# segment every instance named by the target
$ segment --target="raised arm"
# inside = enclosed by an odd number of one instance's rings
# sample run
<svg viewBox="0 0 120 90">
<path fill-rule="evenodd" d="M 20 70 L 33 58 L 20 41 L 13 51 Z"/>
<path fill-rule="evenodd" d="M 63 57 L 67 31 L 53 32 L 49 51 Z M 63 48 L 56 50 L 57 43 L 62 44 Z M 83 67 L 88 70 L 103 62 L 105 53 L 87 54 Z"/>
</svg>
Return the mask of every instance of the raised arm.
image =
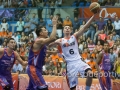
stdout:
<svg viewBox="0 0 120 90">
<path fill-rule="evenodd" d="M 75 36 L 78 37 L 84 33 L 90 25 L 91 23 L 94 19 L 95 15 L 93 15 L 83 27 L 78 30 L 79 31 L 75 33 Z"/>
<path fill-rule="evenodd" d="M 42 45 L 40 44 L 44 45 L 42 44 L 47 44 L 53 42 L 56 38 L 56 31 L 57 21 L 58 19 L 55 15 L 52 20 L 53 28 L 52 32 L 49 38 L 43 38 L 37 39 L 35 43 Z"/>
<path fill-rule="evenodd" d="M 48 47 L 51 47 L 56 45 L 60 45 L 61 44 L 61 40 L 59 39 L 57 40 L 56 41 L 49 44 Z"/>
<path fill-rule="evenodd" d="M 13 52 L 15 53 L 15 59 L 19 61 L 19 63 L 23 65 L 24 66 L 25 66 L 29 63 L 27 61 L 23 61 L 17 52 Z"/>
</svg>

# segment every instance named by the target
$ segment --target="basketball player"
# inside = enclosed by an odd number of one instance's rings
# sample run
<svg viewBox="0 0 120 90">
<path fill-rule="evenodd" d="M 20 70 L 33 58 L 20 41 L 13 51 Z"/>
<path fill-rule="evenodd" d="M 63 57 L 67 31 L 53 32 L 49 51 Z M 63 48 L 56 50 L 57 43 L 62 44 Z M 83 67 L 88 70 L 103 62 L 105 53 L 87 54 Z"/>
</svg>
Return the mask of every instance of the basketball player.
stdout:
<svg viewBox="0 0 120 90">
<path fill-rule="evenodd" d="M 28 62 L 28 66 L 27 71 L 29 78 L 30 78 L 28 88 L 25 90 L 48 90 L 48 87 L 45 82 L 42 76 L 42 66 L 43 66 L 45 62 L 44 62 L 46 54 L 46 45 L 50 43 L 56 39 L 56 29 L 57 21 L 57 17 L 53 17 L 52 21 L 53 27 L 52 33 L 51 34 L 49 38 L 48 37 L 48 32 L 44 26 L 40 27 L 37 27 L 36 31 L 37 37 L 37 38 L 34 42 L 29 52 Z"/>
<path fill-rule="evenodd" d="M 11 73 L 11 69 L 15 61 L 16 60 L 17 60 L 23 65 L 27 65 L 27 62 L 23 62 L 23 61 L 20 57 L 18 53 L 15 51 L 14 51 L 16 44 L 14 39 L 13 38 L 9 38 L 7 41 L 7 48 L 0 48 L 0 85 L 2 86 L 3 90 L 13 90 L 14 89 L 13 86 L 12 77 Z"/>
<path fill-rule="evenodd" d="M 112 90 L 111 81 L 111 76 L 109 71 L 111 70 L 110 56 L 108 52 L 109 46 L 109 45 L 106 41 L 104 44 L 104 51 L 99 53 L 101 54 L 98 55 L 98 57 L 96 63 L 96 67 L 98 71 L 98 76 L 99 82 L 101 86 L 102 90 Z"/>
<path fill-rule="evenodd" d="M 78 83 L 78 78 L 77 76 L 80 71 L 81 75 L 88 74 L 87 76 L 86 83 L 86 90 L 90 90 L 90 88 L 92 81 L 92 77 L 89 76 L 93 73 L 92 72 L 90 66 L 81 60 L 81 57 L 79 53 L 77 40 L 78 38 L 79 37 L 84 33 L 87 28 L 94 19 L 94 17 L 98 14 L 94 14 L 85 25 L 81 28 L 80 29 L 80 30 L 72 35 L 71 34 L 72 30 L 71 32 L 71 27 L 69 26 L 64 26 L 64 31 L 63 29 L 64 37 L 64 38 L 56 40 L 56 41 L 51 43 L 50 45 L 49 43 L 49 47 L 50 47 L 57 44 L 58 45 L 60 46 L 62 50 L 62 54 L 67 64 L 67 73 L 69 84 L 70 90 L 76 90 L 76 86 Z"/>
</svg>

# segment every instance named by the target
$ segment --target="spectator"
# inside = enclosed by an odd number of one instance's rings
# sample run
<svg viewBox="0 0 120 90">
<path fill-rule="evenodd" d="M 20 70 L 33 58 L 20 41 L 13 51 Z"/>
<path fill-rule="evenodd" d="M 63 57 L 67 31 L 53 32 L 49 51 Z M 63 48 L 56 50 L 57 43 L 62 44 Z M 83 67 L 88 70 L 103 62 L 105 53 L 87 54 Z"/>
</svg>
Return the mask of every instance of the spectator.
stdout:
<svg viewBox="0 0 120 90">
<path fill-rule="evenodd" d="M 42 19 L 44 18 L 40 18 L 40 20 L 38 24 L 40 25 L 38 26 L 46 26 L 46 22 Z"/>
<path fill-rule="evenodd" d="M 61 73 L 62 69 L 62 66 L 60 62 L 58 62 L 55 69 L 55 75 L 60 76 L 62 75 L 62 71 Z"/>
<path fill-rule="evenodd" d="M 107 0 L 107 3 L 106 1 L 105 6 L 112 6 L 112 4 L 111 0 Z"/>
<path fill-rule="evenodd" d="M 16 25 L 17 27 L 17 32 L 19 32 L 21 34 L 23 32 L 24 26 L 24 21 L 22 21 L 22 18 L 19 18 L 19 22 L 18 20 Z"/>
<path fill-rule="evenodd" d="M 94 37 L 96 30 L 96 25 L 95 21 L 92 21 L 92 22 L 89 27 L 87 33 L 86 31 L 85 35 L 87 39 L 89 35 L 92 41 L 93 39 L 94 41 Z"/>
<path fill-rule="evenodd" d="M 86 23 L 85 19 L 84 21 L 83 19 L 81 26 L 80 24 L 80 28 L 82 28 Z"/>
<path fill-rule="evenodd" d="M 90 54 L 88 52 L 87 58 L 83 61 L 86 63 L 88 63 L 90 60 Z"/>
<path fill-rule="evenodd" d="M 52 16 L 51 14 L 49 19 L 47 19 L 46 27 L 48 31 L 49 34 L 49 36 L 52 31 L 53 26 L 52 23 L 53 14 Z"/>
<path fill-rule="evenodd" d="M 72 21 L 71 21 L 69 16 L 67 16 L 65 20 L 63 22 L 63 27 L 67 25 L 71 27 L 72 27 Z"/>
<path fill-rule="evenodd" d="M 20 11 L 18 8 L 18 18 L 22 17 L 22 19 L 24 15 L 25 17 L 25 12 L 27 11 L 23 8 L 26 8 L 23 1 L 21 1 L 19 7 L 20 9 L 21 7 Z"/>
<path fill-rule="evenodd" d="M 30 20 L 27 16 L 26 21 L 24 26 L 25 30 L 26 31 L 24 31 L 26 36 L 28 36 L 30 33 L 30 28 L 31 22 L 30 24 Z"/>
<path fill-rule="evenodd" d="M 116 33 L 116 34 L 120 35 L 120 21 L 118 17 L 115 17 L 114 25 Z"/>
<path fill-rule="evenodd" d="M 115 43 L 113 46 L 113 54 L 114 52 L 117 56 L 118 58 L 118 52 L 120 51 L 118 47 L 117 49 L 117 45 Z"/>
<path fill-rule="evenodd" d="M 96 32 L 94 38 L 94 43 L 96 43 L 96 40 L 98 35 L 101 31 L 102 30 L 106 30 L 106 25 L 102 17 L 100 17 L 100 19 L 97 24 L 98 28 L 97 27 Z"/>
<path fill-rule="evenodd" d="M 8 29 L 6 32 L 7 32 L 7 38 L 11 38 L 12 36 L 12 31 L 11 33 Z"/>
<path fill-rule="evenodd" d="M 1 26 L 1 30 L 0 31 L 4 30 L 3 29 L 4 27 L 5 31 L 8 30 L 8 26 L 9 26 L 5 18 L 2 20 Z"/>
<path fill-rule="evenodd" d="M 12 37 L 12 39 L 13 37 L 16 42 L 18 46 L 19 38 L 16 33 L 13 33 Z"/>
<path fill-rule="evenodd" d="M 56 0 L 55 4 L 57 7 L 61 7 L 62 5 L 62 0 Z"/>
<path fill-rule="evenodd" d="M 116 2 L 114 6 L 115 6 L 119 7 L 120 5 L 119 0 L 116 0 Z"/>
<path fill-rule="evenodd" d="M 94 73 L 96 72 L 96 62 L 94 61 L 92 56 L 90 56 L 90 61 L 86 63 L 91 67 L 92 71 Z M 94 75 L 94 74 L 93 74 Z M 93 77 L 94 77 L 94 76 Z"/>
<path fill-rule="evenodd" d="M 78 30 L 80 26 L 80 23 L 77 17 L 74 17 L 73 26 L 73 33 L 75 33 L 76 28 Z"/>
<path fill-rule="evenodd" d="M 38 18 L 41 19 L 42 17 L 43 5 L 43 4 L 42 0 L 36 0 L 36 5 L 38 8 Z"/>
<path fill-rule="evenodd" d="M 113 39 L 113 36 L 111 35 L 109 40 L 107 40 L 109 44 L 110 47 L 108 48 L 112 48 L 115 42 Z"/>
<path fill-rule="evenodd" d="M 114 28 L 114 24 L 113 26 L 112 22 L 111 19 L 107 20 L 107 35 L 111 33 L 112 31 L 113 33 Z"/>
<path fill-rule="evenodd" d="M 47 66 L 46 69 L 48 71 L 52 71 L 50 72 L 55 73 L 55 67 L 53 63 L 53 61 L 50 61 L 48 68 Z"/>
<path fill-rule="evenodd" d="M 116 31 L 113 31 L 113 40 L 115 41 L 120 38 L 120 36 L 116 34 Z"/>
<path fill-rule="evenodd" d="M 21 40 L 21 44 L 25 44 L 25 34 L 26 33 L 22 32 L 20 42 Z"/>
<path fill-rule="evenodd" d="M 79 8 L 76 8 L 73 10 L 74 14 L 74 18 L 77 17 L 78 19 L 79 13 Z"/>
<path fill-rule="evenodd" d="M 4 6 L 2 0 L 0 0 L 0 8 L 4 8 Z"/>
<path fill-rule="evenodd" d="M 59 57 L 57 53 L 54 53 L 50 55 L 51 59 L 53 62 L 56 67 L 58 60 L 59 62 Z"/>
<path fill-rule="evenodd" d="M 95 47 L 95 45 L 91 39 L 90 42 L 88 44 L 88 48 L 90 51 L 91 53 Z"/>
<path fill-rule="evenodd" d="M 100 52 L 101 50 L 102 52 L 102 48 L 103 48 L 100 42 L 101 41 L 98 41 L 96 46 L 95 47 L 96 50 Z"/>
<path fill-rule="evenodd" d="M 50 11 L 50 15 L 54 15 L 55 10 L 55 6 L 54 2 L 51 2 L 50 9 L 51 7 Z"/>
<path fill-rule="evenodd" d="M 79 50 L 82 51 L 83 51 L 83 46 L 84 42 L 80 41 L 80 38 L 79 40 Z"/>
<path fill-rule="evenodd" d="M 114 64 L 117 58 L 117 56 L 114 52 L 113 54 L 113 49 L 111 47 L 110 52 L 110 56 L 111 68 L 111 72 L 112 72 L 114 68 Z"/>
<path fill-rule="evenodd" d="M 62 36 L 63 23 L 63 21 L 60 14 L 59 13 L 55 15 L 59 16 L 58 17 L 57 28 L 57 34 L 60 39 Z"/>
<path fill-rule="evenodd" d="M 16 60 L 15 64 L 13 66 L 12 72 L 15 73 L 21 74 L 20 73 L 22 72 L 23 68 L 21 64 Z"/>
<path fill-rule="evenodd" d="M 33 13 L 33 16 L 30 20 L 31 24 L 30 27 L 31 25 L 30 30 L 31 28 L 30 33 L 31 31 L 32 33 L 38 24 L 38 18 L 37 20 L 36 15 L 37 14 Z"/>
<path fill-rule="evenodd" d="M 115 60 L 114 70 L 117 74 L 117 78 L 120 79 L 120 55 L 118 55 L 118 57 L 116 61 Z"/>
<path fill-rule="evenodd" d="M 86 60 L 88 56 L 88 53 L 87 49 L 84 49 L 83 54 L 82 52 L 82 56 L 83 60 Z"/>
<path fill-rule="evenodd" d="M 105 30 L 101 30 L 100 34 L 98 34 L 98 37 L 101 39 L 99 40 L 106 41 L 107 36 L 106 35 L 104 31 Z"/>
</svg>

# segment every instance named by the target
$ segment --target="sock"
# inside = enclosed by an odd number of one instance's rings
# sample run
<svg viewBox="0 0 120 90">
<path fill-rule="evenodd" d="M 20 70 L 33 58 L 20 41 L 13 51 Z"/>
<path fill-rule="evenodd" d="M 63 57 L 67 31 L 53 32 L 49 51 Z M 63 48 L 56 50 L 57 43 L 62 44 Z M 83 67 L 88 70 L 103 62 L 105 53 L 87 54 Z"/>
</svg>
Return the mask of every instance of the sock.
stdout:
<svg viewBox="0 0 120 90">
<path fill-rule="evenodd" d="M 84 90 L 90 90 L 90 86 L 86 86 L 86 89 Z"/>
</svg>

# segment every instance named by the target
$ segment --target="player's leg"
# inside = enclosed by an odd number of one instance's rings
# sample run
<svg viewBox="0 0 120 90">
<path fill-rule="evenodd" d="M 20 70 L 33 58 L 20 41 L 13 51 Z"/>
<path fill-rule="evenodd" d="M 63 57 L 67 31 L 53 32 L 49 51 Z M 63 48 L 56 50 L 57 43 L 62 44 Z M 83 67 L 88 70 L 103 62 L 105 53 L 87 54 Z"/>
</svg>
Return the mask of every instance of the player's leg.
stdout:
<svg viewBox="0 0 120 90">
<path fill-rule="evenodd" d="M 73 65 L 67 65 L 67 82 L 70 89 L 71 90 L 76 90 L 76 86 L 78 83 L 78 75 L 77 77 L 78 72 L 77 68 L 75 64 L 71 64 Z"/>
<path fill-rule="evenodd" d="M 26 90 L 34 90 L 34 88 L 31 80 L 30 78 L 28 86 Z"/>
<path fill-rule="evenodd" d="M 105 71 L 105 75 L 106 81 L 107 87 L 106 85 L 107 90 L 112 90 L 111 79 L 110 72 L 109 71 Z"/>
<path fill-rule="evenodd" d="M 104 75 L 105 75 L 104 71 L 100 71 L 102 72 L 98 73 L 98 77 L 100 85 L 102 90 L 107 90 L 105 89 L 106 87 L 106 79 Z"/>
<path fill-rule="evenodd" d="M 48 87 L 45 82 L 40 71 L 41 70 L 39 70 L 33 66 L 28 66 L 27 71 L 28 75 L 31 80 L 32 83 L 35 90 L 48 90 Z"/>
<path fill-rule="evenodd" d="M 86 89 L 84 90 L 90 90 L 90 89 L 92 82 L 93 74 L 91 70 L 91 67 L 87 64 L 85 62 L 81 61 L 78 68 L 81 75 L 82 76 L 86 76 L 87 77 L 86 82 Z"/>
<path fill-rule="evenodd" d="M 3 90 L 11 90 L 11 86 L 10 85 L 6 79 L 5 77 L 0 75 L 0 85 L 2 86 Z"/>
<path fill-rule="evenodd" d="M 92 82 L 93 74 L 90 68 L 87 68 L 85 71 L 86 75 L 87 73 L 86 84 L 86 90 L 90 90 L 90 89 Z"/>
</svg>

